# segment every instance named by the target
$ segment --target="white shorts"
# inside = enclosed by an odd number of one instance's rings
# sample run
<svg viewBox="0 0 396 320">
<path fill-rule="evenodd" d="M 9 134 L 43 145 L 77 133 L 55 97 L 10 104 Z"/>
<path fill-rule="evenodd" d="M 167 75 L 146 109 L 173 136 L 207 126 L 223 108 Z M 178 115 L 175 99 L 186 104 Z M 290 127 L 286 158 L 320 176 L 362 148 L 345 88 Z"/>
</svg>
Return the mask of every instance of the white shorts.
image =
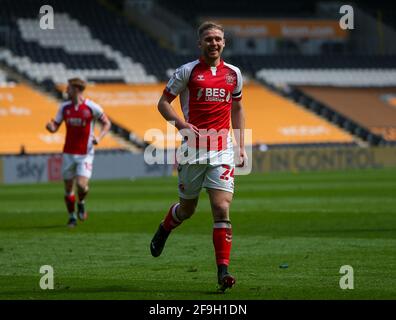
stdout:
<svg viewBox="0 0 396 320">
<path fill-rule="evenodd" d="M 179 197 L 186 199 L 194 199 L 198 197 L 202 187 L 209 189 L 214 189 L 221 190 L 233 193 L 234 189 L 234 166 L 226 165 L 195 164 L 194 164 L 178 164 L 178 181 Z"/>
<path fill-rule="evenodd" d="M 68 180 L 72 179 L 76 176 L 81 176 L 86 177 L 89 179 L 92 175 L 93 161 L 94 155 L 79 155 L 63 153 L 63 157 L 62 170 L 63 179 Z"/>
</svg>

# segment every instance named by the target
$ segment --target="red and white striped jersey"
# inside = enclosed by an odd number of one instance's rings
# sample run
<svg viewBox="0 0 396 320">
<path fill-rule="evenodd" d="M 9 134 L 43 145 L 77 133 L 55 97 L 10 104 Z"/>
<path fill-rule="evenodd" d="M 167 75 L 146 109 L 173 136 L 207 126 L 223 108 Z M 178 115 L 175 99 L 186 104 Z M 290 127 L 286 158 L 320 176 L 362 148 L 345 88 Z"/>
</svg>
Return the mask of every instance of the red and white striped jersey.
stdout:
<svg viewBox="0 0 396 320">
<path fill-rule="evenodd" d="M 92 141 L 94 136 L 94 125 L 96 120 L 100 119 L 103 115 L 103 110 L 99 105 L 88 99 L 85 99 L 83 103 L 75 107 L 72 101 L 67 101 L 62 103 L 55 118 L 55 121 L 59 126 L 64 120 L 66 125 L 66 137 L 63 152 L 70 154 L 77 154 L 82 155 L 89 154 L 93 154 L 94 150 Z"/>
</svg>

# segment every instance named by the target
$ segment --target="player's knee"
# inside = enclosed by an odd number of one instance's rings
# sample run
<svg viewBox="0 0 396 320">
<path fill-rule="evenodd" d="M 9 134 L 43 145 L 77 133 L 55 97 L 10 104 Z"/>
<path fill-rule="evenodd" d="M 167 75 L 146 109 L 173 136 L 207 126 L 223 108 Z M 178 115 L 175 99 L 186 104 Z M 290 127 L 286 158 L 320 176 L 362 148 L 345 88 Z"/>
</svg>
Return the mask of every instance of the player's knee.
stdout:
<svg viewBox="0 0 396 320">
<path fill-rule="evenodd" d="M 194 213 L 196 208 L 196 204 L 192 204 L 194 205 L 183 206 L 181 205 L 178 210 L 177 215 L 181 220 L 185 220 L 190 218 Z"/>
<path fill-rule="evenodd" d="M 73 180 L 65 180 L 64 183 L 64 188 L 66 193 L 71 193 L 73 190 Z"/>
<path fill-rule="evenodd" d="M 224 219 L 228 218 L 229 213 L 230 201 L 226 200 L 222 200 L 214 203 L 212 203 L 212 208 L 214 216 L 219 219 Z"/>
<path fill-rule="evenodd" d="M 87 193 L 89 188 L 88 185 L 88 184 L 83 183 L 79 182 L 81 183 L 78 182 L 77 184 L 77 188 L 79 193 Z"/>
</svg>

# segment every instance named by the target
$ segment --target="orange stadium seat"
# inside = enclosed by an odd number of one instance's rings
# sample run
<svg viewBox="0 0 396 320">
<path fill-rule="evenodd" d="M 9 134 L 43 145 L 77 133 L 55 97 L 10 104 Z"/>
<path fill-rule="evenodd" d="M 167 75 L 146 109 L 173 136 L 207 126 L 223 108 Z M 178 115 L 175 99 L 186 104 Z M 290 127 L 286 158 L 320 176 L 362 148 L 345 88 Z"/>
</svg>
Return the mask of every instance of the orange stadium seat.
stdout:
<svg viewBox="0 0 396 320">
<path fill-rule="evenodd" d="M 253 129 L 253 143 L 278 144 L 294 144 L 317 143 L 346 143 L 353 142 L 354 138 L 350 134 L 325 120 L 317 115 L 306 110 L 292 101 L 281 96 L 258 84 L 251 83 L 245 87 L 243 95 L 243 104 L 245 108 L 246 118 L 246 127 Z"/>
<path fill-rule="evenodd" d="M 23 148 L 26 153 L 35 153 L 62 152 L 65 134 L 65 127 L 64 123 L 56 134 L 52 134 L 46 131 L 45 126 L 48 121 L 55 116 L 59 104 L 56 100 L 42 94 L 23 84 L 15 84 L 0 87 L 0 153 L 5 154 L 19 154 Z M 110 136 L 106 136 L 97 148 L 106 149 L 121 148 L 120 144 Z"/>
<path fill-rule="evenodd" d="M 146 133 L 150 129 L 156 129 L 162 132 L 166 141 L 174 141 L 172 137 L 172 133 L 176 135 L 176 131 L 172 129 L 170 136 L 167 133 L 167 123 L 162 117 L 157 108 L 157 104 L 165 85 L 165 83 L 157 84 L 136 85 L 130 84 L 101 84 L 89 85 L 85 92 L 85 96 L 99 103 L 104 109 L 107 115 L 116 123 L 132 132 L 143 139 Z M 153 139 L 147 141 L 153 143 L 159 147 L 171 147 L 170 142 L 163 145 L 161 141 Z M 175 99 L 174 106 L 177 113 L 182 116 L 179 99 Z"/>
<path fill-rule="evenodd" d="M 353 141 L 353 137 L 341 129 L 290 101 L 268 90 L 259 84 L 251 83 L 245 85 L 243 92 L 243 103 L 246 115 L 246 128 L 252 129 L 252 143 L 277 144 L 306 143 L 347 143 Z M 166 122 L 157 110 L 156 106 L 166 83 L 160 84 L 135 85 L 121 84 L 98 84 L 88 86 L 85 95 L 102 105 L 109 116 L 117 123 L 142 138 L 149 129 L 155 128 L 161 130 L 165 135 L 167 128 Z M 177 98 L 173 104 L 178 114 L 182 116 L 179 100 Z"/>
<path fill-rule="evenodd" d="M 331 107 L 332 109 L 366 127 L 376 134 L 382 135 L 387 141 L 396 141 L 396 87 L 363 88 L 347 87 L 327 87 L 301 86 L 300 89 L 313 98 Z"/>
</svg>

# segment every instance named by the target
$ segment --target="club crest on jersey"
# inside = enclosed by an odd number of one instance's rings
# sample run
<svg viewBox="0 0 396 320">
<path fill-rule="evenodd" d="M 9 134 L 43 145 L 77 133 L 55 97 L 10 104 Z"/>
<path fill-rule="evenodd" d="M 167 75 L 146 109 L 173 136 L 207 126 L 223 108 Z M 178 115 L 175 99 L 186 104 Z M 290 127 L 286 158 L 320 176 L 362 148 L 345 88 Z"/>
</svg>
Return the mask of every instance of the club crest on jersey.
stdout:
<svg viewBox="0 0 396 320">
<path fill-rule="evenodd" d="M 88 118 L 90 117 L 90 111 L 88 110 L 83 110 L 82 113 L 83 113 L 83 117 Z"/>
<path fill-rule="evenodd" d="M 235 85 L 236 83 L 236 79 L 235 75 L 234 75 L 230 73 L 229 73 L 225 76 L 226 82 L 229 85 Z"/>
</svg>

